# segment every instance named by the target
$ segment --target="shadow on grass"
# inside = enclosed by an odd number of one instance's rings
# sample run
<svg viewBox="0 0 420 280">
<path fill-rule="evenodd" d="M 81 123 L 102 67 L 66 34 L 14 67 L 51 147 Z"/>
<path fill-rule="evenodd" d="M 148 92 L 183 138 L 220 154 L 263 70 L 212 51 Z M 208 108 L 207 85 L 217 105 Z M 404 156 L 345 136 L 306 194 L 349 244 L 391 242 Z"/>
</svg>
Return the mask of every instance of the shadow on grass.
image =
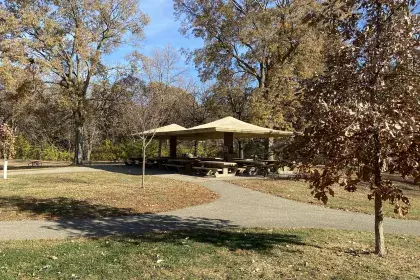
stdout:
<svg viewBox="0 0 420 280">
<path fill-rule="evenodd" d="M 89 165 L 85 166 L 93 169 L 110 172 L 115 173 L 133 175 L 141 175 L 141 166 L 127 166 L 124 164 L 91 164 L 93 165 Z M 178 174 L 180 173 L 175 170 L 166 170 L 155 168 L 146 168 L 146 175 L 157 175 L 174 174 Z"/>
<path fill-rule="evenodd" d="M 186 245 L 190 240 L 196 242 L 209 244 L 214 246 L 227 248 L 231 251 L 241 251 L 252 250 L 266 253 L 276 245 L 307 245 L 306 243 L 302 242 L 301 237 L 295 234 L 279 233 L 271 233 L 263 230 L 257 231 L 252 230 L 230 229 L 202 229 L 198 228 L 193 230 L 182 230 L 140 235 L 129 239 L 125 238 L 118 239 L 117 241 L 134 244 L 134 245 L 147 242 L 152 243 L 167 243 L 181 245 Z M 291 248 L 290 246 L 285 246 L 284 250 L 291 252 L 295 252 L 297 250 Z"/>
<path fill-rule="evenodd" d="M 233 251 L 243 251 L 252 250 L 264 253 L 269 253 L 274 246 L 282 244 L 285 246 L 283 250 L 296 253 L 296 249 L 285 245 L 309 245 L 301 241 L 301 237 L 294 234 L 280 233 L 274 233 L 262 230 L 258 231 L 248 230 L 244 231 L 240 228 L 227 220 L 196 217 L 183 218 L 171 215 L 147 214 L 141 214 L 136 216 L 113 218 L 105 218 L 89 220 L 62 220 L 51 226 L 46 226 L 49 229 L 71 232 L 73 237 L 87 237 L 91 238 L 111 236 L 113 240 L 133 245 L 144 243 L 165 243 L 183 246 L 190 240 L 195 242 L 204 243 L 219 247 L 223 247 Z"/>
<path fill-rule="evenodd" d="M 0 209 L 16 209 L 20 212 L 25 212 L 31 215 L 37 215 L 42 216 L 47 219 L 77 219 L 90 218 L 107 217 L 120 216 L 135 215 L 136 213 L 134 209 L 128 208 L 118 208 L 106 205 L 95 204 L 91 204 L 85 201 L 62 197 L 43 199 L 39 199 L 31 197 L 26 197 L 13 196 L 9 197 L 0 197 Z"/>
</svg>

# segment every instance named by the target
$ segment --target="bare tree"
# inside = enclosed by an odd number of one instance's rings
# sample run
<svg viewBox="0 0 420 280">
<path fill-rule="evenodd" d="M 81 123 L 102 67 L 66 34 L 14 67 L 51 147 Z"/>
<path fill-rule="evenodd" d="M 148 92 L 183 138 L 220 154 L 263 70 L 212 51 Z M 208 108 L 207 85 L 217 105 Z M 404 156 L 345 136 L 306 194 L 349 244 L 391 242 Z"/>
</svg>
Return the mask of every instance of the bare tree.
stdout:
<svg viewBox="0 0 420 280">
<path fill-rule="evenodd" d="M 136 77 L 130 89 L 132 96 L 132 101 L 127 104 L 127 116 L 126 121 L 132 132 L 139 137 L 142 143 L 142 187 L 144 187 L 146 156 L 146 150 L 154 138 L 156 128 L 165 124 L 174 117 L 178 107 L 188 94 L 191 87 L 191 81 L 185 78 L 187 71 L 186 67 L 181 67 L 181 59 L 177 51 L 172 46 L 168 46 L 162 49 L 155 49 L 152 55 L 148 57 L 137 53 L 131 54 L 132 69 Z"/>
<path fill-rule="evenodd" d="M 72 112 L 75 138 L 75 147 L 74 164 L 83 164 L 83 136 L 86 117 L 86 107 L 92 83 L 97 75 L 104 67 L 101 61 L 103 55 L 110 53 L 119 47 L 131 35 L 131 39 L 136 42 L 143 37 L 143 27 L 149 20 L 140 10 L 136 0 L 126 0 L 88 1 L 84 0 L 56 1 L 24 1 L 6 0 L 4 5 L 0 5 L 0 12 L 8 29 L 6 38 L 15 38 L 9 44 L 25 45 L 19 55 L 19 59 L 22 64 L 35 64 L 48 84 L 55 84 L 61 88 L 60 94 L 65 103 Z M 0 34 L 5 33 L 0 27 Z"/>
</svg>

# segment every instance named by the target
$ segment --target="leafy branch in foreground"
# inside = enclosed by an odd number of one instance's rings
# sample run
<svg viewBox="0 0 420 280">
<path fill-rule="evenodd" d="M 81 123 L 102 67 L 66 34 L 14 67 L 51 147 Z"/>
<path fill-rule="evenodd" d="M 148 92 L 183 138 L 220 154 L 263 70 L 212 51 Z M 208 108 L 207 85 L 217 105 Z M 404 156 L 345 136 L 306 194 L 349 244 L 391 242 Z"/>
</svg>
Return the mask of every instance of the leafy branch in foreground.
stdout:
<svg viewBox="0 0 420 280">
<path fill-rule="evenodd" d="M 329 32 L 329 50 L 325 55 L 326 68 L 323 74 L 307 81 L 300 95 L 303 111 L 309 124 L 302 135 L 296 143 L 301 159 L 301 170 L 310 174 L 311 189 L 314 196 L 326 204 L 329 196 L 334 196 L 333 185 L 339 185 L 351 192 L 356 191 L 359 184 L 367 183 L 370 187 L 369 199 L 374 200 L 375 210 L 375 219 L 376 253 L 382 256 L 386 255 L 383 227 L 382 202 L 387 201 L 395 205 L 395 212 L 403 215 L 407 214 L 410 204 L 402 189 L 383 177 L 384 172 L 397 174 L 404 178 L 412 179 L 416 183 L 420 182 L 420 124 L 419 65 L 412 62 L 420 59 L 418 35 L 420 28 L 419 16 L 414 13 L 412 1 L 375 1 L 359 0 L 351 3 L 343 1 L 327 1 L 323 12 L 317 19 L 324 24 Z M 316 158 L 323 158 L 325 162 L 323 169 L 312 168 Z"/>
</svg>

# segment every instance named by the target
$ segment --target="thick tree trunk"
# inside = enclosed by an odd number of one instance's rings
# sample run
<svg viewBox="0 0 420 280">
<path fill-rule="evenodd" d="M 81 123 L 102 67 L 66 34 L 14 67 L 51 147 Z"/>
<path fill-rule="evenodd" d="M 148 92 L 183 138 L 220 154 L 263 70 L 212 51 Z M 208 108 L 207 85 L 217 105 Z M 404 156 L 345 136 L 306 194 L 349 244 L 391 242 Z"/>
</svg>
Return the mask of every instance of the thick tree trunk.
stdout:
<svg viewBox="0 0 420 280">
<path fill-rule="evenodd" d="M 145 182 L 145 175 L 146 159 L 146 140 L 143 136 L 142 143 L 142 175 L 142 188 L 144 188 Z"/>
<path fill-rule="evenodd" d="M 93 149 L 92 145 L 93 144 L 89 143 L 87 148 L 86 155 L 86 160 L 90 165 L 91 159 L 92 149 Z"/>
<path fill-rule="evenodd" d="M 79 121 L 76 121 L 75 124 L 75 150 L 74 159 L 73 163 L 76 165 L 82 165 L 83 163 L 83 122 Z"/>
</svg>

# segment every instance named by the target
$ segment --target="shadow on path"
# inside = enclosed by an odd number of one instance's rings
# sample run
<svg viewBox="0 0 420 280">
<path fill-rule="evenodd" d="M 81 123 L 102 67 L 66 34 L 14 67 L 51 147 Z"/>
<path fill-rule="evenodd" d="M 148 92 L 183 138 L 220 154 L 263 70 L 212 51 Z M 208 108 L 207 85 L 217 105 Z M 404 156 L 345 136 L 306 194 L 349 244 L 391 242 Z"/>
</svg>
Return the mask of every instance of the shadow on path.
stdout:
<svg viewBox="0 0 420 280">
<path fill-rule="evenodd" d="M 216 230 L 224 228 L 236 228 L 230 221 L 219 219 L 197 218 L 182 218 L 170 215 L 148 214 L 141 214 L 136 216 L 113 218 L 90 219 L 60 220 L 51 225 L 45 226 L 43 228 L 51 230 L 63 231 L 64 230 L 70 233 L 71 236 L 93 237 L 98 236 L 121 235 L 132 235 L 155 232 L 162 232 L 184 230 Z"/>
<path fill-rule="evenodd" d="M 0 197 L 0 208 L 6 211 L 10 209 L 20 212 L 26 213 L 33 216 L 42 216 L 43 218 L 55 220 L 60 219 L 77 219 L 88 218 L 111 217 L 119 216 L 136 215 L 136 210 L 129 208 L 119 208 L 106 205 L 96 204 L 92 204 L 86 201 L 64 197 L 60 197 L 44 199 L 29 197 L 9 196 L 11 197 Z"/>
</svg>

